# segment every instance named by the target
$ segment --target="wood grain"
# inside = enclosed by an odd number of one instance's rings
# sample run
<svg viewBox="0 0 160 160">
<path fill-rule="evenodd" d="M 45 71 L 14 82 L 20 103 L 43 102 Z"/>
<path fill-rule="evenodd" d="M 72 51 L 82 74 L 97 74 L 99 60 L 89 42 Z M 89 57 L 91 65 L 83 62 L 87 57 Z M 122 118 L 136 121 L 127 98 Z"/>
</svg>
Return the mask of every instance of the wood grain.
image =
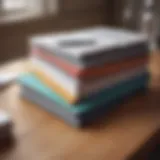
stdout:
<svg viewBox="0 0 160 160">
<path fill-rule="evenodd" d="M 0 154 L 0 160 L 13 160 L 11 159 L 19 160 L 69 160 L 80 160 L 84 159 L 89 160 L 98 160 L 96 159 L 105 160 L 107 159 L 112 160 L 122 160 L 130 158 L 130 156 L 137 152 L 152 136 L 160 127 L 160 90 L 150 90 L 147 94 L 140 93 L 136 96 L 126 101 L 119 106 L 117 110 L 109 114 L 98 122 L 88 127 L 89 128 L 79 129 L 73 128 L 67 125 L 57 117 L 36 106 L 20 100 L 19 93 L 20 89 L 18 85 L 14 84 L 0 94 L 0 108 L 3 108 L 11 114 L 15 125 L 14 127 L 15 143 L 9 148 L 2 147 Z M 24 61 L 20 61 L 3 68 L 7 71 L 18 71 L 20 72 L 25 70 Z M 150 60 L 153 66 L 157 66 L 155 60 Z M 156 67 L 153 70 L 158 72 L 159 68 L 159 64 L 157 69 Z M 157 79 L 156 84 L 160 83 Z"/>
</svg>

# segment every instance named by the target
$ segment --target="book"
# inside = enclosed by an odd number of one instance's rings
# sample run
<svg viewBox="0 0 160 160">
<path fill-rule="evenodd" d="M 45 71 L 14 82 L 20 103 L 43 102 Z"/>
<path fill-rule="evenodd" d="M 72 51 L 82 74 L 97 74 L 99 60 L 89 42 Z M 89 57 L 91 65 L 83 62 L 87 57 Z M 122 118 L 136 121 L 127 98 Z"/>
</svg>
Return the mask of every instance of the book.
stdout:
<svg viewBox="0 0 160 160">
<path fill-rule="evenodd" d="M 59 69 L 60 70 L 61 70 L 70 76 L 84 81 L 96 79 L 97 78 L 106 76 L 115 74 L 121 71 L 126 71 L 126 70 L 134 68 L 141 65 L 147 64 L 148 60 L 148 56 L 138 57 L 132 59 L 120 61 L 115 63 L 107 64 L 102 65 L 98 67 L 96 67 L 85 69 L 83 70 L 71 65 L 66 64 L 51 58 L 47 56 L 44 55 L 36 58 L 32 57 L 31 60 L 33 59 L 33 65 L 35 62 L 35 66 L 36 65 L 38 61 L 44 62 L 50 64 L 50 67 Z"/>
<path fill-rule="evenodd" d="M 41 92 L 45 95 L 50 97 L 50 98 L 54 100 L 60 105 L 67 108 L 80 108 L 78 109 L 87 108 L 91 108 L 106 102 L 108 97 L 112 96 L 110 95 L 116 93 L 115 90 L 120 90 L 116 88 L 121 88 L 126 85 L 122 85 L 124 84 L 129 84 L 133 81 L 134 82 L 142 79 L 144 82 L 144 78 L 147 82 L 149 77 L 148 73 L 144 73 L 144 74 L 138 76 L 130 80 L 130 79 L 125 81 L 121 83 L 119 83 L 112 88 L 109 88 L 105 89 L 97 95 L 96 94 L 96 98 L 93 98 L 89 99 L 82 103 L 78 104 L 69 104 L 67 103 L 54 91 L 41 82 L 34 74 L 28 74 L 24 75 L 19 79 L 19 83 L 25 85 L 32 87 L 32 88 Z"/>
<path fill-rule="evenodd" d="M 100 77 L 98 78 L 99 79 L 86 81 L 84 82 L 77 79 L 72 78 L 60 71 L 55 68 L 50 67 L 47 63 L 39 62 L 38 61 L 32 69 L 31 72 L 35 74 L 40 81 L 53 90 L 58 94 L 66 101 L 71 104 L 80 102 L 81 100 L 86 99 L 97 93 L 98 93 L 105 88 L 110 88 L 117 84 L 122 82 L 133 78 L 147 72 L 147 66 L 142 64 L 143 65 L 130 69 L 126 71 L 122 71 L 116 74 L 109 75 L 109 76 Z"/>
<path fill-rule="evenodd" d="M 148 41 L 146 36 L 142 34 L 126 30 L 114 28 L 104 27 L 93 27 L 93 28 L 76 31 L 62 33 L 60 34 L 54 34 L 32 38 L 30 41 L 31 48 L 38 48 L 42 49 L 48 53 L 55 56 L 66 60 L 73 64 L 77 64 L 81 66 L 88 66 L 92 65 L 105 63 L 107 61 L 113 61 L 122 58 L 138 55 L 149 52 L 148 45 Z"/>
<path fill-rule="evenodd" d="M 21 86 L 21 95 L 24 99 L 28 100 L 33 103 L 38 105 L 44 109 L 59 116 L 63 119 L 66 121 L 64 122 L 71 124 L 72 126 L 79 127 L 83 126 L 86 123 L 91 122 L 100 116 L 107 113 L 109 111 L 113 109 L 113 107 L 119 107 L 116 104 L 120 102 L 123 99 L 130 95 L 134 94 L 139 90 L 141 90 L 147 88 L 148 80 L 148 75 L 145 75 L 139 76 L 131 80 L 124 82 L 126 83 L 119 84 L 113 88 L 108 90 L 105 94 L 105 92 L 101 95 L 95 99 L 94 98 L 89 102 L 85 102 L 85 104 L 77 105 L 76 106 L 70 105 L 66 103 L 59 97 L 47 87 L 43 84 L 35 77 L 32 75 L 25 75 L 20 78 L 19 82 Z"/>
</svg>

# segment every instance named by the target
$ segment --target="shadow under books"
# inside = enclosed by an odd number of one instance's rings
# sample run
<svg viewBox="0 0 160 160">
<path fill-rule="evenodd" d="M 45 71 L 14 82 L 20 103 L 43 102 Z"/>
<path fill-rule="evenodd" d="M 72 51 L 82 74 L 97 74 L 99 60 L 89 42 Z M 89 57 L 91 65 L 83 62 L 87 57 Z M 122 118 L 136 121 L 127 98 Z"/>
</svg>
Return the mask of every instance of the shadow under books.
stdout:
<svg viewBox="0 0 160 160">
<path fill-rule="evenodd" d="M 114 105 L 112 110 L 111 110 L 106 113 L 105 112 L 98 116 L 98 118 L 93 121 L 86 123 L 83 127 L 83 129 L 90 130 L 95 130 L 99 129 L 103 130 L 103 128 L 106 128 L 108 124 L 109 124 L 113 121 L 118 123 L 121 120 L 126 119 L 126 121 L 128 117 L 139 117 L 142 115 L 154 112 L 156 111 L 156 113 L 160 113 L 160 90 L 142 90 L 144 91 L 139 91 L 138 93 L 131 96 L 131 95 L 127 98 L 126 98 L 119 101 L 117 102 L 119 103 Z M 120 106 L 117 106 L 118 105 Z"/>
</svg>

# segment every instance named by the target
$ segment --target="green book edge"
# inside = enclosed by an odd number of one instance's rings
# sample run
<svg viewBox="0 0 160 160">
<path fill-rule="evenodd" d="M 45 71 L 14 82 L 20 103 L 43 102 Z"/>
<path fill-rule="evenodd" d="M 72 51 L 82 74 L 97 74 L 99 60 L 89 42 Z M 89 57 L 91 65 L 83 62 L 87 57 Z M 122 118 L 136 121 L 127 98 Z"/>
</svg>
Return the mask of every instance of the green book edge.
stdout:
<svg viewBox="0 0 160 160">
<path fill-rule="evenodd" d="M 126 80 L 125 82 L 117 84 L 115 87 L 108 89 L 106 89 L 97 95 L 96 98 L 92 98 L 84 102 L 77 105 L 72 105 L 65 102 L 65 100 L 58 95 L 51 89 L 41 82 L 34 74 L 30 73 L 28 74 L 22 75 L 18 80 L 18 81 L 20 84 L 31 88 L 52 100 L 53 101 L 61 107 L 67 108 L 73 112 L 84 112 L 92 108 L 97 106 L 104 105 L 112 101 L 117 99 L 117 97 L 132 91 L 142 87 L 145 87 L 148 81 L 148 74 L 144 74 L 135 78 L 131 80 Z"/>
</svg>

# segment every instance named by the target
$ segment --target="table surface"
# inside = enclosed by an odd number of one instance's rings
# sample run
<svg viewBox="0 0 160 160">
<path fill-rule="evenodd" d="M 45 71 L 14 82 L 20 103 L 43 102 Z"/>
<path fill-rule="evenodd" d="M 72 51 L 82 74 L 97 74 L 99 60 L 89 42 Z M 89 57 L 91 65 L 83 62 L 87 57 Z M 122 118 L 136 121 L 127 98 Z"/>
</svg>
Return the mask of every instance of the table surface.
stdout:
<svg viewBox="0 0 160 160">
<path fill-rule="evenodd" d="M 13 159 L 18 160 L 69 160 L 80 160 L 84 159 L 89 160 L 98 160 L 96 159 L 105 160 L 107 159 L 112 160 L 123 160 L 128 158 L 138 151 L 144 143 L 145 144 L 160 127 L 160 94 L 159 87 L 160 81 L 158 77 L 158 68 L 156 63 L 157 58 L 151 59 L 151 69 L 154 76 L 158 78 L 152 78 L 156 81 L 152 84 L 156 85 L 155 90 L 153 89 L 147 93 L 138 95 L 128 100 L 124 103 L 119 105 L 115 111 L 109 114 L 98 122 L 84 129 L 79 129 L 73 128 L 67 125 L 57 117 L 36 106 L 23 101 L 19 97 L 19 93 L 20 89 L 18 85 L 14 84 L 0 94 L 0 108 L 4 109 L 10 113 L 14 122 L 14 127 L 15 143 L 9 148 L 2 148 L 0 155 L 0 160 L 9 160 Z M 26 62 L 22 60 L 15 63 L 11 63 L 1 68 L 4 72 L 13 71 L 20 72 L 25 70 L 24 63 Z"/>
</svg>

